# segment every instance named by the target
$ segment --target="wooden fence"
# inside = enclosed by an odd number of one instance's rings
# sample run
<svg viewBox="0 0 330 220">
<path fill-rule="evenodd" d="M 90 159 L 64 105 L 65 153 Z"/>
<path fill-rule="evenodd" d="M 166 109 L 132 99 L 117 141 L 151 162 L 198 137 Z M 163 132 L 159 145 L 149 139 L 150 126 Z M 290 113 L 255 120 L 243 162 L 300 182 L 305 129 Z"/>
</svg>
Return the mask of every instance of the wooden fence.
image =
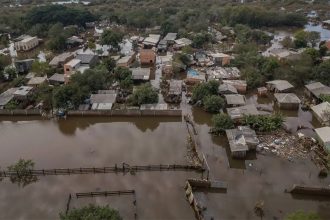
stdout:
<svg viewBox="0 0 330 220">
<path fill-rule="evenodd" d="M 121 190 L 117 191 L 110 191 L 94 192 L 80 193 L 76 193 L 76 198 L 93 197 L 98 197 L 103 196 L 101 197 L 113 196 L 128 195 L 135 194 L 135 190 Z"/>
<path fill-rule="evenodd" d="M 78 168 L 56 169 L 41 169 L 37 170 L 33 169 L 22 172 L 10 171 L 0 171 L 0 177 L 23 176 L 38 176 L 59 175 L 63 175 L 86 174 L 110 173 L 121 173 L 119 172 L 125 173 L 129 172 L 154 171 L 192 171 L 203 172 L 204 170 L 203 166 L 183 165 L 155 165 L 135 166 L 131 166 L 124 163 L 121 167 L 116 165 L 112 167 L 92 168 Z"/>
</svg>

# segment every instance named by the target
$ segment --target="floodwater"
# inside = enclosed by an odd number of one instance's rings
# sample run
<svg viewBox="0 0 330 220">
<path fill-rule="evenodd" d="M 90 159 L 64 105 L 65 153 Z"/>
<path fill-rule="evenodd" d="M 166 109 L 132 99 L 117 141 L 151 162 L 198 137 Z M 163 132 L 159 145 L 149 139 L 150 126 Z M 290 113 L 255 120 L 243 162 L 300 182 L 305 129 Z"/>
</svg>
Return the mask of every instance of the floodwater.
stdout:
<svg viewBox="0 0 330 220">
<path fill-rule="evenodd" d="M 136 118 L 70 118 L 60 121 L 44 120 L 37 118 L 10 118 L 2 117 L 0 121 L 0 166 L 4 168 L 21 158 L 34 160 L 36 168 L 61 168 L 110 166 L 124 162 L 133 165 L 164 164 L 188 164 L 186 143 L 187 133 L 184 121 L 180 118 L 154 118 L 150 117 Z M 228 144 L 224 136 L 214 137 L 208 133 L 211 125 L 211 115 L 197 108 L 191 108 L 182 101 L 184 113 L 190 113 L 195 122 L 201 145 L 201 150 L 207 159 L 211 170 L 210 178 L 228 182 L 228 189 L 226 193 L 215 193 L 197 194 L 207 206 L 207 213 L 215 219 L 257 219 L 253 210 L 255 204 L 260 200 L 265 202 L 265 215 L 263 219 L 283 219 L 286 214 L 299 210 L 315 211 L 325 219 L 330 219 L 330 200 L 325 201 L 319 198 L 294 198 L 283 191 L 295 184 L 307 184 L 329 186 L 330 178 L 319 179 L 317 169 L 309 159 L 290 162 L 271 155 L 249 154 L 247 160 L 234 160 L 230 158 Z M 10 183 L 7 179 L 0 182 L 1 189 L 0 219 L 58 219 L 58 213 L 64 211 L 69 193 L 117 190 L 135 190 L 137 206 L 132 205 L 132 195 L 106 198 L 73 199 L 71 205 L 75 207 L 90 203 L 109 204 L 119 210 L 124 219 L 134 219 L 135 210 L 139 219 L 166 219 L 190 220 L 194 219 L 194 214 L 185 198 L 184 187 L 186 178 L 200 178 L 201 174 L 193 172 L 179 172 L 147 172 L 132 174 L 106 174 L 40 177 L 39 181 L 22 188 Z M 256 98 L 252 95 L 248 100 L 252 102 Z"/>
<path fill-rule="evenodd" d="M 305 25 L 305 30 L 307 31 L 311 31 L 309 32 L 313 31 L 321 33 L 320 34 L 320 40 L 322 41 L 326 41 L 330 39 L 330 30 L 325 28 L 320 24 L 314 25 L 311 23 L 307 23 L 309 24 Z"/>
</svg>

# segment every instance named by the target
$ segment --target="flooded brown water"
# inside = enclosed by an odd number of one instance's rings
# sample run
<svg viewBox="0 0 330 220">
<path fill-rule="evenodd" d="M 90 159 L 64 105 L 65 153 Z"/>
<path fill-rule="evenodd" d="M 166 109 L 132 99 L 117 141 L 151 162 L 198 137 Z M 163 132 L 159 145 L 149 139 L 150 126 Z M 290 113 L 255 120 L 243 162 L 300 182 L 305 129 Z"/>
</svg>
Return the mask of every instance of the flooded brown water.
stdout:
<svg viewBox="0 0 330 220">
<path fill-rule="evenodd" d="M 134 165 L 161 164 L 187 164 L 186 127 L 181 118 L 146 118 L 71 118 L 61 121 L 44 120 L 36 118 L 15 118 L 15 122 L 10 118 L 0 118 L 0 166 L 4 168 L 21 158 L 34 160 L 37 168 L 59 168 L 95 166 L 110 166 L 124 162 Z M 183 105 L 184 111 L 191 114 L 199 134 L 202 151 L 205 155 L 211 168 L 210 178 L 228 182 L 227 193 L 215 193 L 197 194 L 208 207 L 207 212 L 217 219 L 257 219 L 253 210 L 255 204 L 260 200 L 265 201 L 265 215 L 263 219 L 283 219 L 286 214 L 298 210 L 316 211 L 325 219 L 330 219 L 330 201 L 317 198 L 294 198 L 283 191 L 295 184 L 310 184 L 326 186 L 330 185 L 330 178 L 319 179 L 317 169 L 310 160 L 306 160 L 290 162 L 271 155 L 249 154 L 246 161 L 230 159 L 229 148 L 225 137 L 213 137 L 209 134 L 211 115 L 197 108 L 193 108 Z M 137 209 L 138 219 L 194 219 L 194 214 L 185 198 L 183 187 L 187 178 L 201 177 L 197 172 L 148 172 L 122 175 L 106 174 L 40 177 L 39 181 L 22 188 L 10 183 L 7 179 L 0 182 L 1 189 L 0 200 L 0 219 L 58 219 L 58 213 L 64 211 L 69 193 L 114 190 L 136 190 Z M 125 196 L 106 198 L 74 199 L 71 205 L 76 206 L 90 203 L 109 204 L 119 210 L 124 219 L 134 219 L 134 207 L 132 203 L 132 196 Z"/>
</svg>

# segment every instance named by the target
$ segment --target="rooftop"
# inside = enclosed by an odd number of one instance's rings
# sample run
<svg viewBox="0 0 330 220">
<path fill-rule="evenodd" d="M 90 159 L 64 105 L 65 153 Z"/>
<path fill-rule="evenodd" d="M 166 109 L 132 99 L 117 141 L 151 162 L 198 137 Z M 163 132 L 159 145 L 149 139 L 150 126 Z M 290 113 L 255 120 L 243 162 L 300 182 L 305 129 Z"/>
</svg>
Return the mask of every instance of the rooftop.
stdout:
<svg viewBox="0 0 330 220">
<path fill-rule="evenodd" d="M 82 60 L 77 59 L 72 59 L 72 60 L 66 63 L 65 65 L 72 66 L 70 67 L 74 67 L 82 62 L 80 61 Z"/>
<path fill-rule="evenodd" d="M 318 105 L 316 105 L 311 108 L 314 113 L 318 116 L 318 118 L 322 120 L 321 122 L 324 123 L 328 122 L 329 120 L 324 114 L 325 111 L 330 111 L 330 103 L 326 102 L 324 102 Z"/>
<path fill-rule="evenodd" d="M 161 36 L 159 35 L 153 34 L 149 34 L 149 35 L 148 37 L 144 39 L 143 43 L 149 45 L 156 45 L 159 41 Z"/>
<path fill-rule="evenodd" d="M 175 39 L 175 43 L 180 46 L 187 46 L 193 43 L 192 42 L 190 39 L 185 38 L 181 38 L 176 40 Z"/>
<path fill-rule="evenodd" d="M 226 134 L 229 142 L 231 152 L 244 151 L 248 151 L 248 147 L 244 137 L 243 132 L 237 129 L 228 129 L 230 130 L 226 130 Z"/>
<path fill-rule="evenodd" d="M 240 106 L 240 107 L 227 108 L 227 112 L 232 119 L 239 119 L 243 118 L 244 115 L 260 115 L 260 114 L 255 105 L 251 104 L 251 105 Z"/>
<path fill-rule="evenodd" d="M 218 90 L 220 94 L 236 94 L 238 93 L 237 89 L 233 86 L 229 84 L 223 84 L 219 85 L 219 86 Z"/>
<path fill-rule="evenodd" d="M 14 96 L 25 96 L 27 95 L 32 91 L 33 87 L 29 86 L 22 86 L 18 88 L 17 89 L 14 93 Z"/>
<path fill-rule="evenodd" d="M 210 68 L 207 70 L 207 74 L 211 76 L 212 78 L 221 79 L 239 79 L 241 75 L 239 69 L 235 67 L 225 67 L 227 68 L 219 67 L 213 67 L 215 68 Z"/>
<path fill-rule="evenodd" d="M 280 91 L 284 91 L 295 87 L 287 81 L 285 80 L 274 80 L 272 81 L 268 81 L 267 84 L 269 84 L 273 86 L 276 90 Z"/>
<path fill-rule="evenodd" d="M 63 82 L 63 84 L 65 80 L 64 79 L 64 74 L 60 74 L 56 73 L 50 77 L 49 80 L 52 81 Z"/>
<path fill-rule="evenodd" d="M 316 83 L 312 83 L 305 85 L 306 89 L 312 93 L 315 97 L 319 98 L 321 94 L 328 95 L 330 95 L 330 87 L 327 86 L 319 82 L 314 82 Z"/>
<path fill-rule="evenodd" d="M 177 33 L 167 33 L 167 34 L 164 38 L 163 40 L 168 41 L 174 41 L 177 37 Z"/>
<path fill-rule="evenodd" d="M 244 105 L 246 104 L 246 100 L 244 95 L 234 94 L 227 94 L 229 95 L 225 95 L 227 105 Z"/>
<path fill-rule="evenodd" d="M 151 71 L 150 68 L 144 68 L 138 67 L 140 68 L 133 68 L 129 69 L 132 71 L 132 79 L 135 80 L 149 80 L 150 78 Z"/>
<path fill-rule="evenodd" d="M 169 89 L 169 94 L 178 95 L 180 95 L 182 92 L 182 85 L 183 81 L 181 80 L 170 80 Z"/>
<path fill-rule="evenodd" d="M 140 107 L 141 110 L 166 110 L 168 109 L 168 105 L 166 104 L 142 104 Z"/>
<path fill-rule="evenodd" d="M 330 127 L 323 127 L 321 128 L 315 129 L 315 131 L 318 136 L 322 141 L 324 143 L 328 146 L 330 143 Z M 330 148 L 328 147 L 327 148 L 330 152 Z"/>
<path fill-rule="evenodd" d="M 4 92 L 0 94 L 0 106 L 4 106 L 5 105 L 9 102 L 10 102 L 13 97 L 14 97 L 14 93 L 16 92 L 18 88 L 11 88 L 9 89 Z"/>
<path fill-rule="evenodd" d="M 90 96 L 90 100 L 91 104 L 98 103 L 98 104 L 103 103 L 115 103 L 116 101 L 117 93 L 113 93 L 111 94 L 93 94 Z"/>
<path fill-rule="evenodd" d="M 300 103 L 301 101 L 297 96 L 296 94 L 292 93 L 275 93 L 274 95 L 276 99 L 279 103 Z"/>
<path fill-rule="evenodd" d="M 81 60 L 81 63 L 84 64 L 89 64 L 91 63 L 93 59 L 94 59 L 98 56 L 91 54 L 78 54 L 75 59 Z"/>
<path fill-rule="evenodd" d="M 47 78 L 47 76 L 43 76 L 45 77 L 34 77 L 29 80 L 27 84 L 28 85 L 39 85 L 45 82 Z"/>
<path fill-rule="evenodd" d="M 53 66 L 57 66 L 60 62 L 64 62 L 68 59 L 74 55 L 70 52 L 66 52 L 61 54 L 57 56 L 56 56 L 50 61 L 49 65 Z"/>
</svg>

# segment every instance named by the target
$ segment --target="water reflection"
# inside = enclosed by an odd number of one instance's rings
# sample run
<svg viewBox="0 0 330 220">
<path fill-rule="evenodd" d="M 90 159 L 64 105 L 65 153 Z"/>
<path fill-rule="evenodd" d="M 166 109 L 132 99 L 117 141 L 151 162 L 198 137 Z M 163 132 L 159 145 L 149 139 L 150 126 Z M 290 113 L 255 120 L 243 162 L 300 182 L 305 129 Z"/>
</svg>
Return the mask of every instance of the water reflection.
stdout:
<svg viewBox="0 0 330 220">
<path fill-rule="evenodd" d="M 149 130 L 153 131 L 159 127 L 160 123 L 175 122 L 181 122 L 183 118 L 179 117 L 143 117 L 137 118 L 139 117 L 114 117 L 110 118 L 96 117 L 90 117 L 80 118 L 70 117 L 66 120 L 59 120 L 57 124 L 59 129 L 63 134 L 68 135 L 74 135 L 78 129 L 83 131 L 89 127 L 99 123 L 110 123 L 123 122 L 123 123 L 127 122 L 136 126 L 140 131 L 145 132 Z"/>
</svg>

